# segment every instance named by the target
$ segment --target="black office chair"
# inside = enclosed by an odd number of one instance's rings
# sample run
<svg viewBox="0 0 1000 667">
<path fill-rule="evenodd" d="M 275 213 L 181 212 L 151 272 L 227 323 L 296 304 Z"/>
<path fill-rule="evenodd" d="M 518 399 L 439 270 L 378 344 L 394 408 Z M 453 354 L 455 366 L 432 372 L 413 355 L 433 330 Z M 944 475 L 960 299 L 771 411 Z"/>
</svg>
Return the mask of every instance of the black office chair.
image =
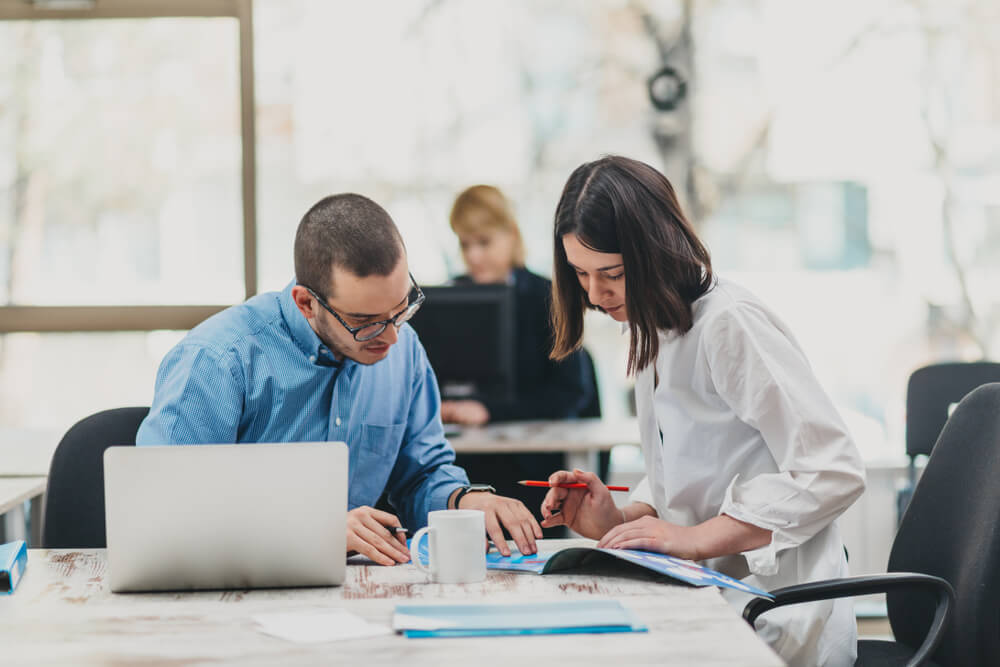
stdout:
<svg viewBox="0 0 1000 667">
<path fill-rule="evenodd" d="M 907 484 L 897 492 L 897 523 L 901 520 L 916 483 L 916 456 L 929 455 L 947 419 L 950 406 L 957 403 L 972 390 L 986 383 L 1000 382 L 1000 363 L 980 361 L 939 363 L 922 367 L 913 372 L 908 381 L 906 397 L 906 426 L 905 437 L 906 451 L 909 459 Z"/>
<path fill-rule="evenodd" d="M 106 546 L 103 453 L 109 446 L 134 446 L 137 430 L 149 411 L 149 407 L 130 407 L 106 410 L 84 418 L 70 428 L 59 443 L 50 465 L 46 495 L 42 542 L 45 548 L 102 548 Z"/>
<path fill-rule="evenodd" d="M 584 418 L 602 417 L 600 398 L 600 394 L 596 372 L 596 368 L 591 355 L 585 348 L 581 348 L 580 352 L 583 362 L 583 373 L 589 380 L 593 388 L 593 394 L 585 406 L 580 410 L 579 417 Z"/>
<path fill-rule="evenodd" d="M 1000 665 L 1000 532 L 996 529 L 1000 508 L 1000 382 L 977 387 L 960 402 L 938 438 L 894 540 L 886 574 L 807 583 L 775 590 L 775 601 L 756 598 L 746 605 L 742 616 L 752 625 L 759 615 L 775 607 L 795 603 L 886 592 L 888 615 L 896 642 L 859 641 L 857 665 L 947 665 L 953 667 Z"/>
</svg>

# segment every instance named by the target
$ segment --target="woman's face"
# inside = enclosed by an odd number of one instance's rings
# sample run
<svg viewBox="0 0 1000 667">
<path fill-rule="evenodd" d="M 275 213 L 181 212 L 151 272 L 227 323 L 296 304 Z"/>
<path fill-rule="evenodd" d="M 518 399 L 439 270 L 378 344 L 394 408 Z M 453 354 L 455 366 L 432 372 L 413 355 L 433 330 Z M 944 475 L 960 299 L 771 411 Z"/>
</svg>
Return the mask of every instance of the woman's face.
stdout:
<svg viewBox="0 0 1000 667">
<path fill-rule="evenodd" d="M 592 304 L 601 308 L 615 320 L 621 322 L 627 321 L 627 311 L 625 303 L 625 286 L 623 256 L 618 253 L 606 253 L 595 251 L 583 245 L 573 233 L 562 236 L 563 246 L 569 263 Z"/>
<path fill-rule="evenodd" d="M 504 283 L 513 269 L 513 260 L 515 248 L 515 236 L 504 230 L 498 229 L 471 233 L 458 233 L 462 255 L 469 276 L 476 283 Z"/>
</svg>

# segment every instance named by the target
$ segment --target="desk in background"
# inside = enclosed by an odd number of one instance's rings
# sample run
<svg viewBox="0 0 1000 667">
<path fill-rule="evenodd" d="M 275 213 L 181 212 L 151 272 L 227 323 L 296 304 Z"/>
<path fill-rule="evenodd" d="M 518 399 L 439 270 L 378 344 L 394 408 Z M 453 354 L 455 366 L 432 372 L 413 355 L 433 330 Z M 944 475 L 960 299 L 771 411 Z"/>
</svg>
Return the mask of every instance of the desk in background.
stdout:
<svg viewBox="0 0 1000 667">
<path fill-rule="evenodd" d="M 697 589 L 634 579 L 580 575 L 544 575 L 491 571 L 482 584 L 446 585 L 430 584 L 413 565 L 386 567 L 354 562 L 348 565 L 346 583 L 341 587 L 191 593 L 111 594 L 104 581 L 107 572 L 105 550 L 31 550 L 25 576 L 14 595 L 0 599 L 4 664 L 168 664 L 197 663 L 255 665 L 295 664 L 410 665 L 516 665 L 553 664 L 594 665 L 634 664 L 775 667 L 782 663 L 714 588 Z M 319 644 L 298 644 L 259 633 L 251 617 L 264 613 L 342 608 L 380 625 L 390 626 L 394 605 L 404 602 L 494 603 L 589 598 L 617 598 L 650 628 L 648 633 L 621 635 L 564 635 L 447 639 L 407 639 L 397 634 Z M 569 545 L 570 541 L 541 542 L 550 549 Z"/>
<path fill-rule="evenodd" d="M 475 453 L 565 452 L 567 467 L 598 471 L 597 452 L 606 451 L 619 444 L 639 444 L 637 421 L 633 418 L 617 421 L 595 418 L 572 420 L 508 422 L 478 427 L 462 427 L 459 436 L 448 439 L 457 451 Z M 0 485 L 0 509 L 6 536 L 10 539 L 27 538 L 30 545 L 41 545 L 42 496 L 51 459 L 60 439 L 59 434 L 36 431 L 0 431 L 0 483 L 15 479 L 33 478 L 32 493 L 22 497 L 19 482 L 10 482 L 12 491 Z M 22 502 L 29 500 L 29 515 L 25 515 Z"/>
<path fill-rule="evenodd" d="M 25 502 L 40 496 L 44 493 L 46 486 L 46 476 L 35 476 L 31 477 L 0 477 L 0 516 L 11 510 L 17 509 Z"/>
<path fill-rule="evenodd" d="M 481 427 L 459 427 L 459 435 L 448 438 L 455 450 L 462 453 L 516 453 L 565 452 L 567 467 L 597 472 L 598 452 L 610 450 L 614 446 L 624 444 L 639 445 L 638 423 L 635 418 L 616 420 L 598 418 L 569 420 L 508 422 L 492 424 Z"/>
<path fill-rule="evenodd" d="M 39 545 L 41 541 L 42 497 L 45 491 L 50 461 L 60 438 L 59 434 L 40 431 L 13 429 L 0 429 L 0 516 L 4 540 L 25 539 L 32 545 Z M 29 510 L 25 514 L 24 501 L 29 501 Z"/>
<path fill-rule="evenodd" d="M 638 423 L 635 418 L 616 420 L 600 418 L 586 418 L 570 420 L 519 421 L 491 424 L 481 427 L 457 427 L 459 434 L 447 439 L 458 452 L 476 453 L 565 452 L 570 463 L 583 469 L 596 470 L 597 453 L 622 444 L 639 445 Z M 50 462 L 60 438 L 58 434 L 35 435 L 29 438 L 0 433 L 0 477 L 17 476 L 47 476 Z"/>
<path fill-rule="evenodd" d="M 28 539 L 28 530 L 24 508 L 24 503 L 30 500 L 30 520 L 31 544 L 40 544 L 41 508 L 41 498 L 46 488 L 46 476 L 33 476 L 31 477 L 0 477 L 0 515 L 2 519 L 0 541 L 11 541 L 17 539 Z"/>
<path fill-rule="evenodd" d="M 48 476 L 49 465 L 63 433 L 23 429 L 0 428 L 0 477 L 15 477 Z"/>
</svg>

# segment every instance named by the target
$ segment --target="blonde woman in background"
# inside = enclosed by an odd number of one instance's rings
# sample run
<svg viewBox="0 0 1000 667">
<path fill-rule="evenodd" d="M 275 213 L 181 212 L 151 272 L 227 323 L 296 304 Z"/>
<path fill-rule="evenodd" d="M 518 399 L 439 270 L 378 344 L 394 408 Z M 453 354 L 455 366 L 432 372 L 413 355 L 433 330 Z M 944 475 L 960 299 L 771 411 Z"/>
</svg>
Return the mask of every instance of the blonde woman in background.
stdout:
<svg viewBox="0 0 1000 667">
<path fill-rule="evenodd" d="M 468 400 L 444 400 L 441 411 L 443 422 L 479 426 L 488 422 L 539 419 L 560 419 L 600 415 L 591 359 L 580 349 L 559 362 L 549 359 L 553 337 L 550 319 L 551 281 L 526 270 L 524 243 L 510 203 L 498 188 L 487 185 L 474 185 L 459 194 L 452 207 L 449 223 L 458 238 L 467 273 L 454 279 L 455 284 L 509 284 L 514 288 L 516 313 L 515 350 L 516 393 L 514 401 Z M 561 454 L 531 454 L 468 455 L 458 454 L 458 463 L 466 467 L 472 481 L 493 483 L 499 494 L 521 498 L 534 492 L 514 484 L 518 479 L 547 479 L 550 473 L 563 466 Z M 524 501 L 531 507 L 538 507 L 540 497 L 536 491 Z"/>
</svg>

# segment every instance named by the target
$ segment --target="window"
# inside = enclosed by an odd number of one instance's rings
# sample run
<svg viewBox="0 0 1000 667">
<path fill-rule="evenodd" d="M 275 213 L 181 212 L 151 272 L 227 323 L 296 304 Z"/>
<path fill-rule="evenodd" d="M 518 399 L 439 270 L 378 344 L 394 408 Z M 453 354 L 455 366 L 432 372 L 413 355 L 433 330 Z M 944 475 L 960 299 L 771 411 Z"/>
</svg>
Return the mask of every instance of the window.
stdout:
<svg viewBox="0 0 1000 667">
<path fill-rule="evenodd" d="M 252 55 L 249 0 L 55 3 L 0 0 L 0 41 L 6 48 L 0 63 L 0 397 L 0 425 L 59 429 L 90 412 L 117 405 L 149 403 L 154 373 L 164 349 L 156 341 L 177 339 L 178 334 L 153 330 L 186 329 L 224 307 L 256 292 Z"/>
</svg>

